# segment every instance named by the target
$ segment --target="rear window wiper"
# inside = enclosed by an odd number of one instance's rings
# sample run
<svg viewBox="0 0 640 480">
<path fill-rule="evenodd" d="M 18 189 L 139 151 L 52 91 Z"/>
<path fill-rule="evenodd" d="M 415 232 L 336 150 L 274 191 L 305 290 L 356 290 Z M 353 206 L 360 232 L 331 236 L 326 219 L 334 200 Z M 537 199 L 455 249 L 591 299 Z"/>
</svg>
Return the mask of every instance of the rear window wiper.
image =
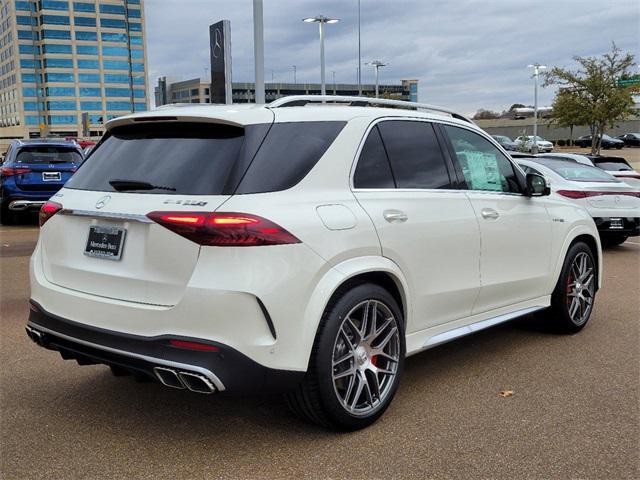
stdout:
<svg viewBox="0 0 640 480">
<path fill-rule="evenodd" d="M 123 180 L 115 179 L 108 182 L 114 189 L 118 191 L 141 190 L 159 190 L 176 191 L 176 189 L 172 187 L 154 185 L 150 183 L 141 181 L 129 180 Z"/>
</svg>

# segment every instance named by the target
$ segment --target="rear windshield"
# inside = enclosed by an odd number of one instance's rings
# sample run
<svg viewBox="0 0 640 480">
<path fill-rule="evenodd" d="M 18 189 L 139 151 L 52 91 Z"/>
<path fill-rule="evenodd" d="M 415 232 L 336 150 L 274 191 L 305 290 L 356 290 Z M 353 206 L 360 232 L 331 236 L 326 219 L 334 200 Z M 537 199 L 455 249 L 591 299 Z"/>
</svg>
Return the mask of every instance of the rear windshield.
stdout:
<svg viewBox="0 0 640 480">
<path fill-rule="evenodd" d="M 632 171 L 631 166 L 623 159 L 617 159 L 613 158 L 603 159 L 591 158 L 595 165 L 604 170 L 613 171 Z"/>
<path fill-rule="evenodd" d="M 562 161 L 547 160 L 543 160 L 538 162 L 549 168 L 567 180 L 582 182 L 609 182 L 618 183 L 619 181 L 609 174 L 597 168 L 582 164 Z"/>
<path fill-rule="evenodd" d="M 16 163 L 42 164 L 59 163 L 81 163 L 82 157 L 78 151 L 71 147 L 55 146 L 25 146 L 20 149 L 16 156 Z"/>
<path fill-rule="evenodd" d="M 286 189 L 298 183 L 312 168 L 336 137 L 345 122 L 302 122 L 298 123 L 260 124 L 239 127 L 217 124 L 196 123 L 142 124 L 113 128 L 67 184 L 67 188 L 115 192 L 114 183 L 130 182 L 127 192 L 193 195 L 227 195 L 235 193 L 258 193 Z M 146 188 L 134 189 L 136 183 L 144 183 Z"/>
</svg>

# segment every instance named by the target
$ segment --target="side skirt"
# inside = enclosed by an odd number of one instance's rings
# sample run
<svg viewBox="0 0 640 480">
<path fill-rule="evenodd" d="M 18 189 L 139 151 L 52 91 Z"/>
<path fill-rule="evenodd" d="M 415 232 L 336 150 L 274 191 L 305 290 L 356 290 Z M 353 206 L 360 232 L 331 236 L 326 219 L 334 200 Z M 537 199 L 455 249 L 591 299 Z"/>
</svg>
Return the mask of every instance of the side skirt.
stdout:
<svg viewBox="0 0 640 480">
<path fill-rule="evenodd" d="M 407 356 L 415 354 L 425 350 L 494 326 L 548 308 L 550 304 L 550 297 L 547 296 L 517 306 L 521 307 L 504 313 L 499 312 L 507 309 L 502 308 L 496 311 L 473 316 L 469 318 L 452 322 L 434 327 L 407 335 Z"/>
</svg>

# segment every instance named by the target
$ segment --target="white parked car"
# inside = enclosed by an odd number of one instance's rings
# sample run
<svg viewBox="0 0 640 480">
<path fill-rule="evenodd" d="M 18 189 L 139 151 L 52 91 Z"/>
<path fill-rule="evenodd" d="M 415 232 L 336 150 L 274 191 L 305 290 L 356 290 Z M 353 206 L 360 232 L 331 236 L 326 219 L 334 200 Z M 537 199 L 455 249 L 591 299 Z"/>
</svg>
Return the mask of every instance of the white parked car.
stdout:
<svg viewBox="0 0 640 480">
<path fill-rule="evenodd" d="M 534 143 L 534 136 L 519 136 L 514 141 L 519 149 L 529 152 L 532 152 Z M 553 149 L 553 144 L 539 136 L 536 136 L 537 141 L 536 141 L 539 152 L 551 152 Z"/>
<path fill-rule="evenodd" d="M 583 164 L 593 166 L 605 171 L 631 186 L 640 190 L 640 173 L 634 170 L 628 162 L 623 157 L 617 157 L 585 154 L 567 153 L 561 153 L 547 153 L 539 156 L 543 158 L 552 158 L 573 161 Z"/>
<path fill-rule="evenodd" d="M 282 98 L 268 105 L 173 106 L 110 120 L 103 140 L 62 190 L 42 208 L 40 237 L 31 260 L 31 310 L 27 330 L 33 341 L 80 363 L 108 364 L 115 373 L 157 378 L 166 386 L 206 393 L 285 391 L 290 407 L 309 420 L 331 428 L 354 429 L 365 427 L 382 415 L 396 392 L 406 356 L 532 312 L 549 311 L 548 320 L 564 332 L 578 332 L 589 320 L 601 279 L 602 257 L 598 232 L 586 209 L 550 195 L 543 176 L 525 174 L 490 136 L 465 118 L 447 110 L 414 103 L 347 97 L 302 96 Z M 344 105 L 318 104 L 323 99 Z M 401 108 L 374 108 L 366 103 Z"/>
<path fill-rule="evenodd" d="M 516 160 L 526 173 L 536 173 L 544 176 L 549 181 L 553 193 L 569 199 L 585 208 L 593 218 L 601 236 L 602 244 L 610 246 L 619 245 L 632 236 L 640 236 L 640 192 L 598 168 L 574 162 L 536 157 L 532 159 L 520 158 Z"/>
</svg>

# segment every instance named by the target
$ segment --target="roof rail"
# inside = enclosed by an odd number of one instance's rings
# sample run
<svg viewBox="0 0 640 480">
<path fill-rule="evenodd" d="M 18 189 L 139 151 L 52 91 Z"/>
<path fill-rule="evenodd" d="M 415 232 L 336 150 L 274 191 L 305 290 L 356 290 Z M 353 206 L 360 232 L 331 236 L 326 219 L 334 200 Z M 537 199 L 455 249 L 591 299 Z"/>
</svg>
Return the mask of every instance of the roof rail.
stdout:
<svg viewBox="0 0 640 480">
<path fill-rule="evenodd" d="M 266 105 L 267 108 L 276 108 L 296 106 L 304 106 L 309 103 L 325 103 L 329 102 L 334 103 L 345 103 L 351 106 L 359 106 L 376 105 L 400 107 L 415 110 L 426 110 L 448 114 L 452 117 L 470 123 L 474 123 L 471 119 L 452 110 L 447 108 L 423 103 L 389 99 L 385 99 L 356 96 L 322 95 L 295 95 L 293 96 L 288 96 L 277 99 Z"/>
</svg>

